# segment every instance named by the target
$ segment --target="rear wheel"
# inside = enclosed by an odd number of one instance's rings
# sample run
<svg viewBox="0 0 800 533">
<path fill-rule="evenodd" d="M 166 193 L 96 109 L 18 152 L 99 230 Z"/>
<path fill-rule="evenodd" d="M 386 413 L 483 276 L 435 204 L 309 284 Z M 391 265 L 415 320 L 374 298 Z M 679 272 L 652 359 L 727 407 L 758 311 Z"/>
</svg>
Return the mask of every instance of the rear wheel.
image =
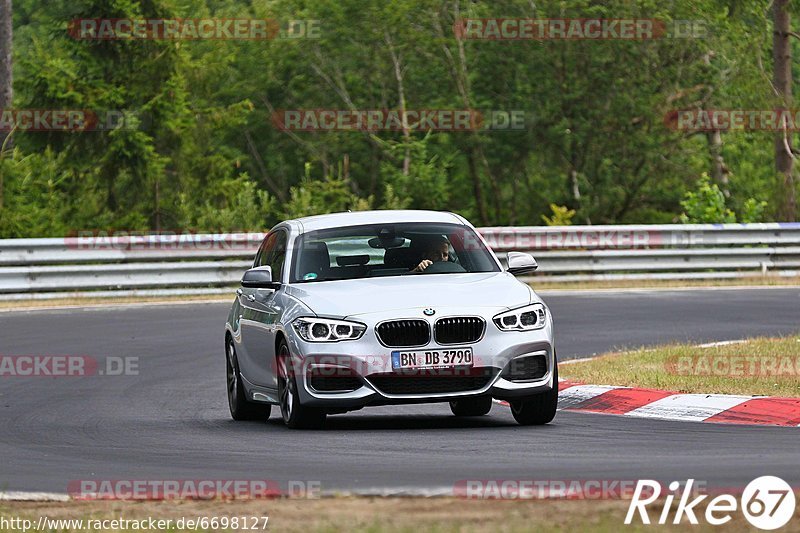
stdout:
<svg viewBox="0 0 800 533">
<path fill-rule="evenodd" d="M 482 416 L 487 414 L 490 410 L 492 406 L 492 397 L 475 397 L 471 398 L 466 398 L 449 401 L 451 411 L 454 415 L 462 417 L 475 416 Z"/>
<path fill-rule="evenodd" d="M 552 421 L 556 413 L 558 401 L 558 372 L 557 363 L 554 355 L 553 384 L 553 388 L 549 391 L 522 398 L 511 400 L 510 403 L 512 414 L 517 422 L 521 425 L 543 425 Z"/>
<path fill-rule="evenodd" d="M 233 340 L 229 338 L 226 344 L 226 368 L 227 394 L 230 412 L 233 419 L 238 421 L 245 420 L 267 420 L 271 412 L 271 405 L 249 402 L 246 397 L 246 393 L 243 386 L 239 369 L 238 361 Z"/>
<path fill-rule="evenodd" d="M 323 427 L 327 414 L 322 409 L 305 406 L 300 403 L 295 373 L 288 346 L 283 339 L 278 347 L 277 355 L 279 400 L 282 415 L 285 425 L 292 429 L 317 429 Z"/>
</svg>

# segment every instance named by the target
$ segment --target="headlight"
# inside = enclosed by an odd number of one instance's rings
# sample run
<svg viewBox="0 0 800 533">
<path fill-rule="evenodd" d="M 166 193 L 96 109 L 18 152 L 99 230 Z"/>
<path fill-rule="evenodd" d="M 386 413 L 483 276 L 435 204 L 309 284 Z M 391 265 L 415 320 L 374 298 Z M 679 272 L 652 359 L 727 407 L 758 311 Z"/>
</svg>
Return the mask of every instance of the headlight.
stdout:
<svg viewBox="0 0 800 533">
<path fill-rule="evenodd" d="M 493 317 L 493 321 L 500 330 L 507 331 L 526 331 L 544 328 L 546 321 L 546 309 L 544 305 L 540 303 L 536 303 L 527 306 L 502 313 Z"/>
<path fill-rule="evenodd" d="M 354 340 L 360 338 L 366 329 L 365 324 L 339 320 L 319 318 L 308 318 L 303 317 L 295 319 L 292 324 L 294 329 L 301 338 L 308 342 L 335 342 L 343 340 Z"/>
</svg>

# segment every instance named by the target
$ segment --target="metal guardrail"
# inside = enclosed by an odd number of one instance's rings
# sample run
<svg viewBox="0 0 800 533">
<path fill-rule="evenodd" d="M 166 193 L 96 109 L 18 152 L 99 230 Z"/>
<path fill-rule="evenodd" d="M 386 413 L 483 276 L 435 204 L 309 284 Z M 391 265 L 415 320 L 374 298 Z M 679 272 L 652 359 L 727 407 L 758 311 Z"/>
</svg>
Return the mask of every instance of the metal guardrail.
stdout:
<svg viewBox="0 0 800 533">
<path fill-rule="evenodd" d="M 606 279 L 682 279 L 751 277 L 774 271 L 780 275 L 797 275 L 800 264 L 800 223 L 769 223 L 764 224 L 580 226 L 544 227 L 492 227 L 479 230 L 502 261 L 509 250 L 532 252 L 541 266 L 532 280 L 571 281 Z M 84 291 L 102 291 L 103 295 L 125 294 L 134 291 L 140 294 L 176 294 L 228 292 L 250 265 L 263 233 L 231 234 L 92 235 L 61 238 L 0 240 L 0 298 L 9 299 L 57 297 Z"/>
</svg>

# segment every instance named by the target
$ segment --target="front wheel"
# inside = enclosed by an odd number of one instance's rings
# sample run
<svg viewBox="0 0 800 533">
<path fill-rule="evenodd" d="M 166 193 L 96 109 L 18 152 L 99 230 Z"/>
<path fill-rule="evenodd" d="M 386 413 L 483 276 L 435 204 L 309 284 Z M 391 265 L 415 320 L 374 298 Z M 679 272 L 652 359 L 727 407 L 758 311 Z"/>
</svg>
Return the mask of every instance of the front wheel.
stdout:
<svg viewBox="0 0 800 533">
<path fill-rule="evenodd" d="M 230 413 L 232 418 L 237 421 L 246 420 L 267 420 L 271 412 L 271 405 L 249 402 L 246 397 L 246 393 L 242 384 L 241 376 L 234 344 L 232 339 L 228 339 L 226 346 L 226 370 L 227 394 Z"/>
<path fill-rule="evenodd" d="M 295 373 L 288 347 L 284 339 L 280 344 L 277 351 L 278 373 L 278 387 L 280 408 L 284 422 L 289 429 L 317 429 L 323 426 L 327 415 L 322 409 L 305 406 L 300 403 Z"/>
<path fill-rule="evenodd" d="M 492 397 L 476 397 L 474 398 L 466 398 L 455 400 L 449 402 L 451 410 L 453 414 L 460 417 L 481 416 L 486 415 L 490 410 L 492 406 Z"/>
<path fill-rule="evenodd" d="M 548 391 L 530 396 L 512 400 L 510 402 L 512 414 L 516 421 L 521 425 L 543 425 L 552 421 L 556 413 L 558 401 L 558 373 L 557 362 L 554 354 L 553 384 L 553 388 Z"/>
</svg>

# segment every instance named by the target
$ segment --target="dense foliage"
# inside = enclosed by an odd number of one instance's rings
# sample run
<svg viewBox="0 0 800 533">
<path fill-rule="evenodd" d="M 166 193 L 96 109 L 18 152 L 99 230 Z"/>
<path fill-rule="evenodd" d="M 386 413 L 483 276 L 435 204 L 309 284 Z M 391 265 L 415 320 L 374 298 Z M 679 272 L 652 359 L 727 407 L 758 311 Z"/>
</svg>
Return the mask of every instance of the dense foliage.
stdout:
<svg viewBox="0 0 800 533">
<path fill-rule="evenodd" d="M 14 7 L 14 108 L 120 110 L 132 113 L 122 129 L 77 133 L 14 132 L 0 159 L 0 237 L 53 236 L 88 229 L 167 230 L 260 230 L 285 217 L 348 209 L 416 208 L 456 210 L 480 225 L 533 225 L 545 223 L 648 223 L 776 220 L 783 189 L 774 165 L 773 133 L 763 131 L 710 133 L 675 131 L 664 122 L 670 110 L 704 108 L 770 109 L 777 104 L 770 83 L 771 22 L 768 1 L 676 0 L 542 1 L 368 0 L 15 0 Z M 406 109 L 523 110 L 526 118 L 524 130 L 461 132 L 284 132 L 270 119 L 275 109 Z M 93 41 L 70 38 L 68 21 L 78 18 L 252 18 L 320 20 L 319 39 L 169 41 L 165 40 Z M 643 40 L 458 40 L 452 26 L 458 17 L 637 18 L 703 21 L 704 35 Z"/>
</svg>

